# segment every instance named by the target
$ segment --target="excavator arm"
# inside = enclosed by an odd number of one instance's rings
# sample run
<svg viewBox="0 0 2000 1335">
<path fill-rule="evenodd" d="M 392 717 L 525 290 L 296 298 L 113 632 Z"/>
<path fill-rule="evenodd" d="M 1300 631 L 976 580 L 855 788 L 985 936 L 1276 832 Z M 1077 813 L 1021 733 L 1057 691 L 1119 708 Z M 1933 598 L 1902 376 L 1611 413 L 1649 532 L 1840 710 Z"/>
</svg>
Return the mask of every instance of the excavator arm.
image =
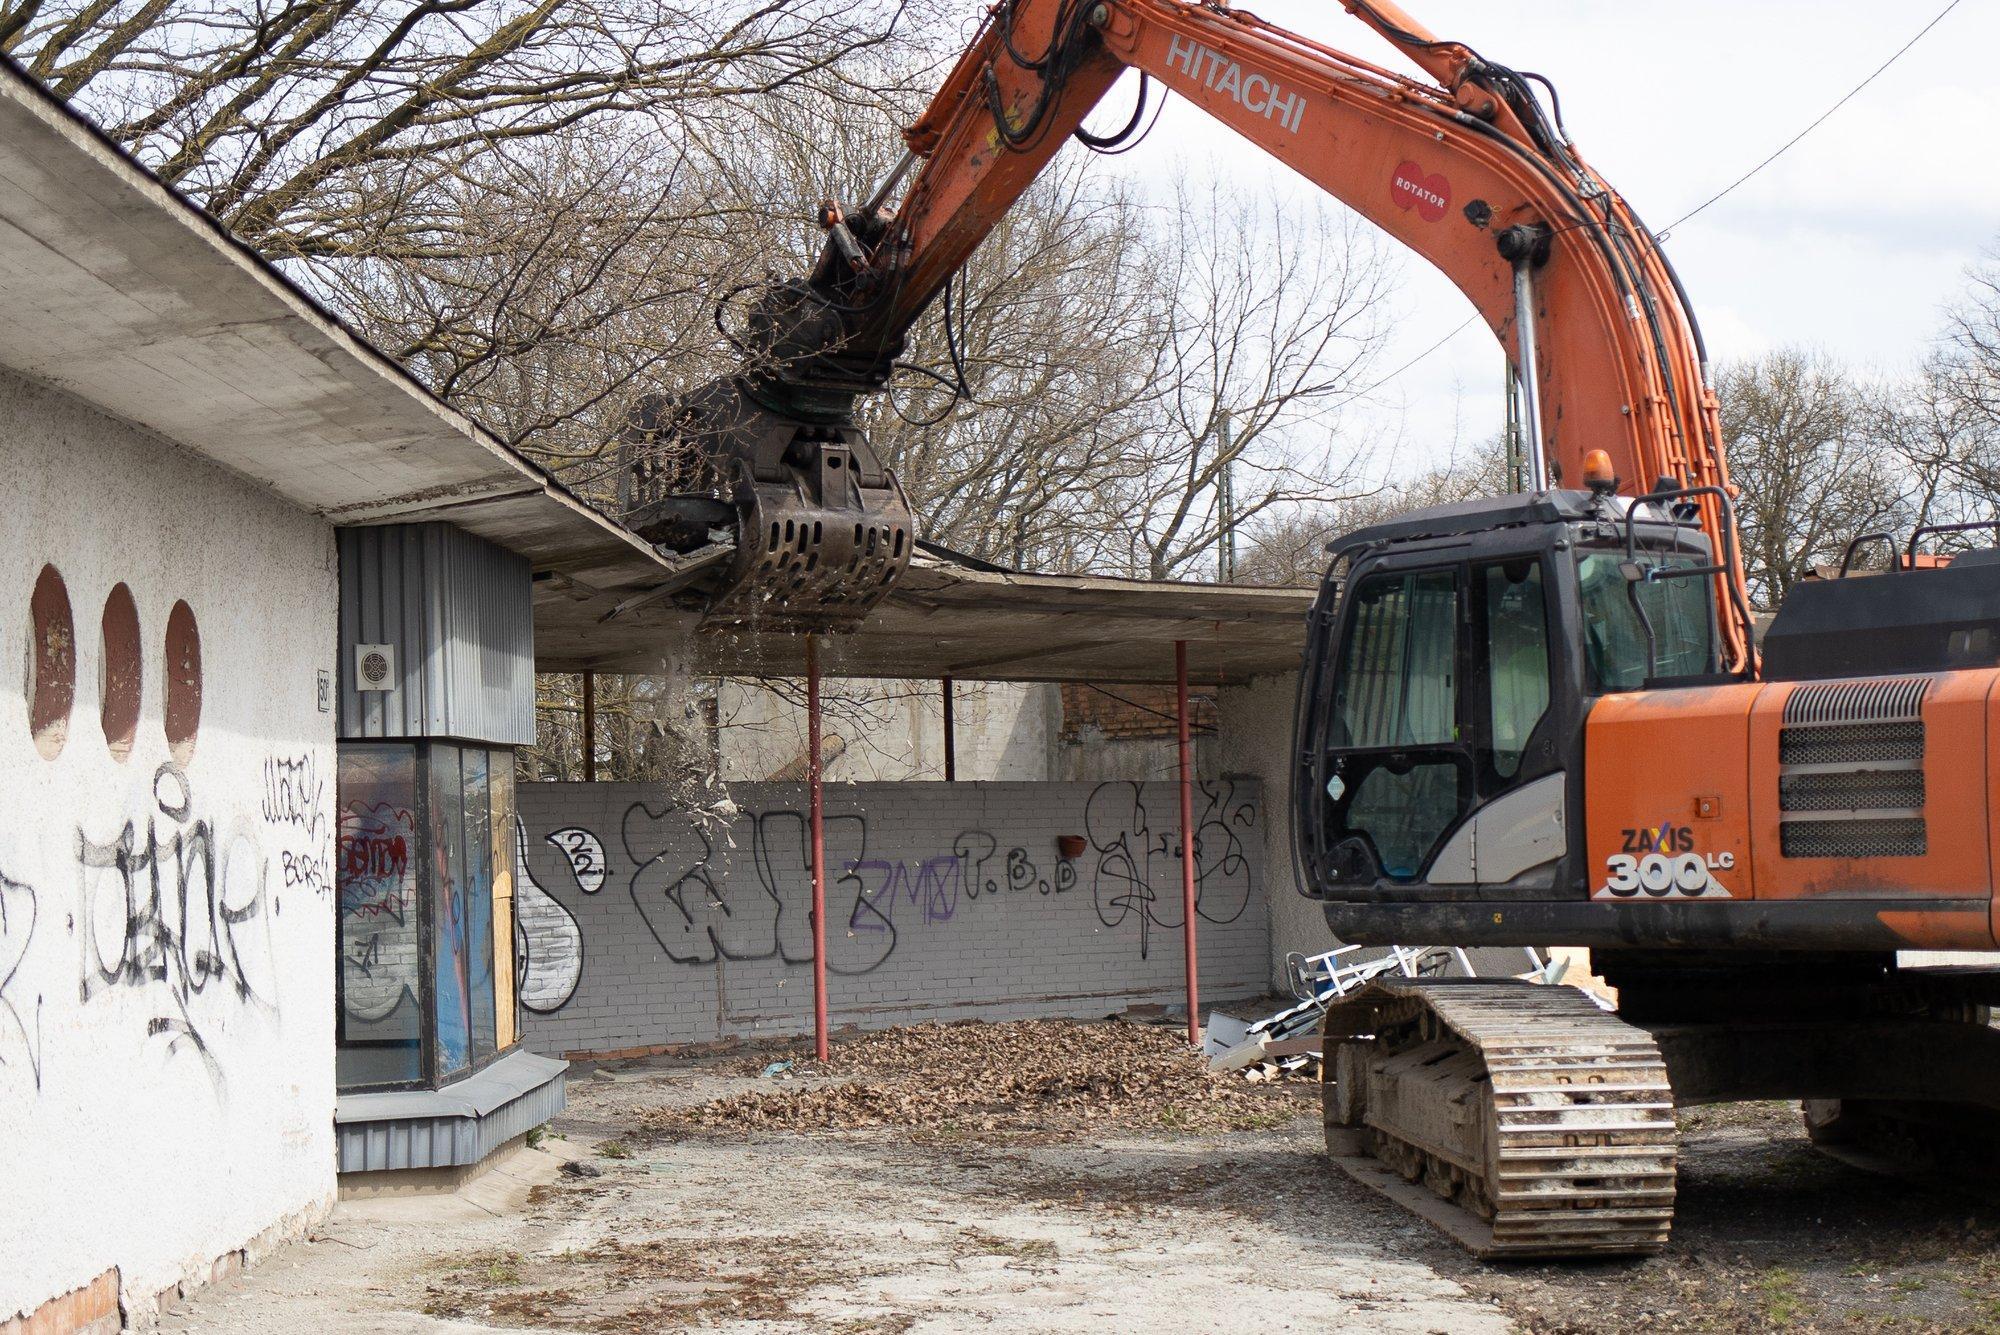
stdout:
<svg viewBox="0 0 2000 1335">
<path fill-rule="evenodd" d="M 1434 264 L 1467 296 L 1505 348 L 1523 383 L 1532 486 L 1583 484 L 1586 455 L 1602 449 L 1628 492 L 1715 487 L 1691 500 L 1715 551 L 1724 554 L 1728 478 L 1698 332 L 1666 257 L 1630 208 L 1578 155 L 1522 74 L 1434 36 L 1385 0 L 1346 0 L 1346 7 L 1437 81 L 1419 82 L 1273 26 L 1242 10 L 1181 0 L 1000 0 L 907 139 L 909 155 L 869 202 L 821 208 L 828 243 L 809 279 L 767 292 L 751 321 L 751 358 L 693 425 L 710 451 L 740 460 L 746 416 L 768 438 L 786 422 L 815 424 L 837 455 L 851 453 L 885 501 L 901 495 L 850 425 L 854 398 L 884 386 L 909 328 L 1073 134 L 1128 67 L 1180 95 L 1357 211 Z M 788 437 L 795 475 L 785 480 L 807 523 L 828 522 L 840 512 L 811 501 L 811 484 L 829 472 Z M 898 569 L 868 566 L 858 600 L 835 600 L 849 621 L 886 590 Z M 1725 660 L 1740 669 L 1752 654 L 1735 619 L 1724 617 Z M 835 624 L 806 598 L 786 592 L 787 613 L 796 625 Z M 1732 559 L 1717 579 L 1723 606 L 1741 606 L 1742 576 Z M 899 512 L 897 544 L 907 560 L 907 511 Z M 753 547 L 776 534 L 765 521 L 752 534 Z M 822 582 L 840 556 L 823 551 Z"/>
</svg>

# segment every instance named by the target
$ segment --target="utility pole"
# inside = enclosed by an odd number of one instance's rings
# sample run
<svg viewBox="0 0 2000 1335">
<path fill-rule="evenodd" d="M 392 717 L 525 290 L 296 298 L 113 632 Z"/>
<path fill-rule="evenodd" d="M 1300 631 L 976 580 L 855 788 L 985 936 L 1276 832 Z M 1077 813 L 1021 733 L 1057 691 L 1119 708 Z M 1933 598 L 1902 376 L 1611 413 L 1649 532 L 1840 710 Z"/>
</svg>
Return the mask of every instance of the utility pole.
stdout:
<svg viewBox="0 0 2000 1335">
<path fill-rule="evenodd" d="M 1225 411 L 1221 416 L 1219 426 L 1221 460 L 1217 486 L 1218 531 L 1217 578 L 1219 583 L 1229 583 L 1234 579 L 1237 567 L 1235 523 L 1235 503 L 1233 485 L 1232 416 Z"/>
</svg>

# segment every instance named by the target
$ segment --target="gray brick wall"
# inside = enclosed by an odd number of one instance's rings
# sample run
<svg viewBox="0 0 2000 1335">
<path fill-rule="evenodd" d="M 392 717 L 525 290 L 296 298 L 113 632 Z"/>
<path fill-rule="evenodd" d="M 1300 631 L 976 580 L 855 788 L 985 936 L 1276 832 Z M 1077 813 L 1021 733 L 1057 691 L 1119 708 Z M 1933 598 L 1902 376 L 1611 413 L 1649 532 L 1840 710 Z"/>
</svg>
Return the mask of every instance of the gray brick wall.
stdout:
<svg viewBox="0 0 2000 1335">
<path fill-rule="evenodd" d="M 831 1022 L 876 1027 L 928 1019 L 1101 1015 L 1137 1002 L 1174 1002 L 1183 998 L 1178 796 L 1172 783 L 909 783 L 834 784 L 827 787 L 828 961 Z M 541 783 L 520 785 L 516 902 L 521 949 L 517 972 L 526 1045 L 552 1055 L 810 1029 L 812 1016 L 810 886 L 805 787 L 797 784 L 732 784 L 739 815 L 708 830 L 665 808 L 657 789 L 644 785 Z M 1269 952 L 1261 800 L 1254 780 L 1201 783 L 1195 797 L 1201 985 L 1208 1000 L 1262 992 Z M 1058 858 L 1057 835 L 1084 835 L 1088 848 L 1071 863 Z"/>
</svg>

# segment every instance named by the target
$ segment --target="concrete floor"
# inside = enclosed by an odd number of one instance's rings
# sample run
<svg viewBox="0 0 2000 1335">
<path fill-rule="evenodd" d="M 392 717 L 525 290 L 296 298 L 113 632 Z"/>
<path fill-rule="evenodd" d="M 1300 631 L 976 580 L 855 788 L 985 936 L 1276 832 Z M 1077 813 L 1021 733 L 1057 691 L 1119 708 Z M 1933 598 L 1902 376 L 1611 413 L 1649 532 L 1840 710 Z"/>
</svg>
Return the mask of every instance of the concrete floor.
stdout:
<svg viewBox="0 0 2000 1335">
<path fill-rule="evenodd" d="M 386 1335 L 483 1330 L 948 1332 L 968 1329 L 1031 1332 L 1326 1330 L 1497 1332 L 1513 1328 L 1490 1296 L 1476 1299 L 1423 1258 L 1438 1254 L 1429 1233 L 1326 1167 L 1310 1116 L 1282 1129 L 1214 1136 L 1165 1135 L 1051 1144 L 1014 1139 L 918 1140 L 898 1131 L 710 1136 L 632 1148 L 630 1158 L 595 1158 L 605 1176 L 579 1179 L 557 1172 L 563 1157 L 606 1149 L 634 1106 L 709 1097 L 753 1082 L 662 1065 L 609 1077 L 572 1081 L 572 1109 L 541 1148 L 522 1151 L 457 1197 L 344 1202 L 315 1240 L 285 1248 L 245 1275 L 201 1294 L 164 1329 L 250 1335 L 326 1330 Z"/>
</svg>

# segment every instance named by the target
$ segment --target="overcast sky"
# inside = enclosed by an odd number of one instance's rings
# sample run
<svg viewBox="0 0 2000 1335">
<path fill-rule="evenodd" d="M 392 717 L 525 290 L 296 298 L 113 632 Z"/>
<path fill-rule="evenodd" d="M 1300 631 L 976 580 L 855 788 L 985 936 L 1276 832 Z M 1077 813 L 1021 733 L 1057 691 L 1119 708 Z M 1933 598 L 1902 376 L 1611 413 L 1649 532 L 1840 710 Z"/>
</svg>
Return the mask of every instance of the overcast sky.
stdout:
<svg viewBox="0 0 2000 1335">
<path fill-rule="evenodd" d="M 2000 85 L 1991 62 L 2000 48 L 2000 0 L 1964 0 L 1891 68 L 1782 158 L 1673 234 L 1669 247 L 1717 358 L 1749 355 L 1784 344 L 1816 344 L 1855 364 L 1893 373 L 1917 359 L 1964 274 L 2000 229 Z M 1939 12 L 1945 0 L 1863 3 L 1846 0 L 1688 0 L 1665 6 L 1622 0 L 1407 0 L 1406 8 L 1443 38 L 1462 40 L 1495 60 L 1548 75 L 1561 92 L 1565 121 L 1581 152 L 1656 227 L 1662 227 L 1757 163 L 1835 102 Z M 1400 432 L 1399 467 L 1490 435 L 1500 425 L 1502 354 L 1477 323 L 1380 392 L 1376 433 Z M 1253 181 L 1240 141 L 1183 103 L 1168 107 L 1150 143 L 1112 164 L 1156 181 L 1178 154 L 1191 171 Z M 1466 318 L 1472 307 L 1429 265 L 1394 247 L 1401 274 L 1393 338 L 1379 366 L 1387 373 Z M 1253 7 L 1262 17 L 1382 64 L 1410 68 L 1335 0 L 1262 0 Z M 1128 102 L 1116 91 L 1096 120 L 1119 121 Z M 1282 188 L 1308 195 L 1315 188 L 1279 170 Z"/>
</svg>

